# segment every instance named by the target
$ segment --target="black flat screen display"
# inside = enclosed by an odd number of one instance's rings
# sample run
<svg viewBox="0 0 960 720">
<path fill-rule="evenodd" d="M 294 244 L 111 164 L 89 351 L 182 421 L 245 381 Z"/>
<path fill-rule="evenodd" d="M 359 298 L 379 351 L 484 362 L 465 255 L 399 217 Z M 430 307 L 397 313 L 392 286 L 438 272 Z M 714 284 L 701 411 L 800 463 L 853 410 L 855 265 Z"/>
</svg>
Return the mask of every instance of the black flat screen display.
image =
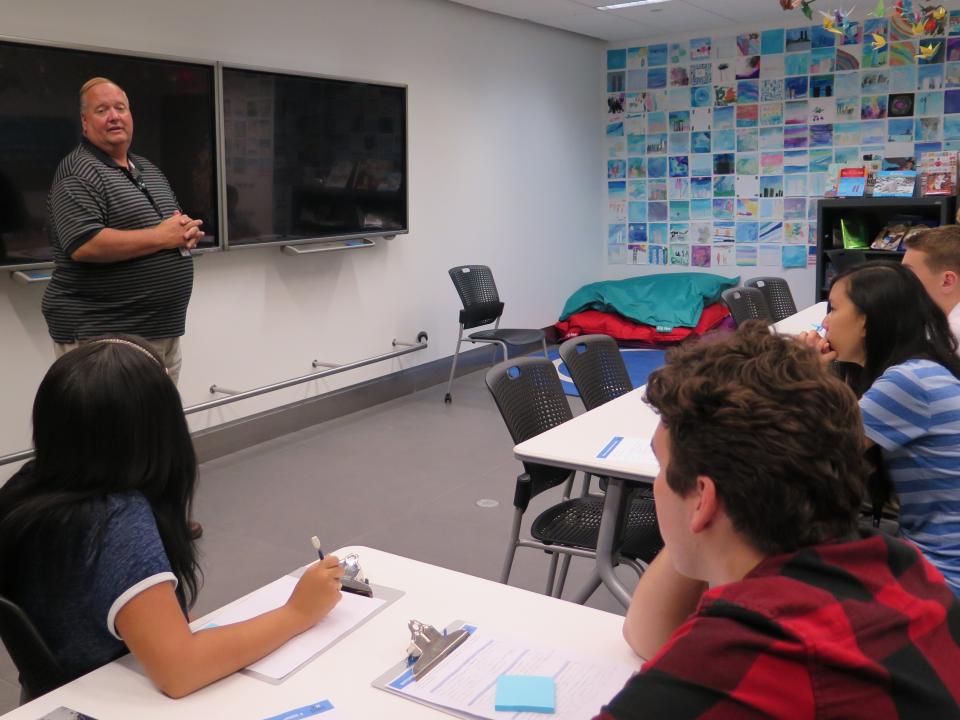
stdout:
<svg viewBox="0 0 960 720">
<path fill-rule="evenodd" d="M 408 230 L 407 205 L 406 88 L 400 87 L 224 67 L 223 76 L 224 149 L 229 246 L 306 242 L 336 238 L 398 234 Z"/>
<path fill-rule="evenodd" d="M 203 219 L 206 236 L 200 247 L 212 247 L 219 244 L 216 166 L 214 66 L 208 65 L 0 41 L 0 266 L 13 267 L 41 263 L 53 259 L 45 229 L 45 204 L 53 176 L 60 161 L 81 139 L 77 92 L 90 77 L 104 76 L 118 83 L 127 93 L 134 120 L 133 153 L 144 156 L 158 166 L 167 177 L 186 215 Z"/>
</svg>

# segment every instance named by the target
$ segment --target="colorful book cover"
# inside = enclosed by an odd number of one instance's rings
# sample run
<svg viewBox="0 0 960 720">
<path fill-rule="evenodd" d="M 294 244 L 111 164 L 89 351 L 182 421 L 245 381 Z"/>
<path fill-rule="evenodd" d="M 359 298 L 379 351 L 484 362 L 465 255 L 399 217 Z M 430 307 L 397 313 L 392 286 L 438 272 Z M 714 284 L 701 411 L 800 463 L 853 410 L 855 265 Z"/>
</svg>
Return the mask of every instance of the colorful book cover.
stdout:
<svg viewBox="0 0 960 720">
<path fill-rule="evenodd" d="M 836 197 L 839 181 L 841 168 L 845 167 L 840 163 L 832 163 L 828 166 L 827 181 L 824 192 L 824 197 Z"/>
<path fill-rule="evenodd" d="M 876 173 L 882 170 L 882 160 L 876 159 L 865 159 L 863 165 L 866 172 L 865 190 L 864 195 L 871 196 L 874 194 L 874 187 L 876 179 Z"/>
<path fill-rule="evenodd" d="M 903 171 L 877 171 L 873 197 L 913 197 L 915 189 L 917 175 L 916 171 L 901 170 Z"/>
<path fill-rule="evenodd" d="M 921 186 L 923 195 L 955 195 L 957 185 L 957 157 L 955 152 L 931 152 L 923 155 L 921 159 Z"/>
<path fill-rule="evenodd" d="M 866 176 L 867 172 L 865 168 L 861 167 L 846 167 L 841 169 L 837 191 L 837 197 L 859 197 L 864 195 L 866 182 Z"/>
</svg>

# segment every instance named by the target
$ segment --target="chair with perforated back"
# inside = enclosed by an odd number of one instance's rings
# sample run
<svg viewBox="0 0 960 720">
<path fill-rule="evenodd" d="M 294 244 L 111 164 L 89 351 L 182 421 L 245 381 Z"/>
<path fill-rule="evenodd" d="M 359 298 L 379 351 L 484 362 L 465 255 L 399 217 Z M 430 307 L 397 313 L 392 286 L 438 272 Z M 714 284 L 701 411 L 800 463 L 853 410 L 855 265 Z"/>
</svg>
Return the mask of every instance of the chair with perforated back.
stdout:
<svg viewBox="0 0 960 720">
<path fill-rule="evenodd" d="M 778 322 L 797 313 L 797 309 L 789 285 L 785 279 L 778 277 L 757 277 L 746 281 L 745 286 L 759 289 L 763 295 L 770 313 L 773 322 Z"/>
<path fill-rule="evenodd" d="M 600 334 L 575 337 L 564 342 L 559 349 L 559 354 L 579 392 L 586 410 L 591 410 L 633 389 L 633 385 L 622 357 L 619 346 L 612 337 Z"/>
<path fill-rule="evenodd" d="M 756 319 L 772 322 L 772 316 L 762 293 L 758 288 L 737 287 L 724 290 L 721 294 L 721 299 L 730 311 L 735 322 L 738 326 L 747 320 Z"/>
<path fill-rule="evenodd" d="M 633 390 L 633 385 L 617 342 L 609 335 L 595 334 L 571 338 L 559 346 L 559 354 L 570 377 L 577 388 L 585 408 L 589 411 Z M 655 537 L 660 533 L 655 515 L 648 518 L 650 525 L 640 536 Z M 633 491 L 640 497 L 652 499 L 652 488 L 643 486 Z M 591 476 L 585 473 L 582 494 L 589 492 Z M 606 478 L 600 478 L 600 489 L 605 490 Z M 641 546 L 635 553 L 641 555 L 647 554 Z M 562 565 L 560 571 L 562 578 L 567 566 Z"/>
<path fill-rule="evenodd" d="M 559 597 L 563 588 L 563 577 L 557 578 L 558 554 L 594 558 L 603 506 L 603 498 L 599 496 L 569 497 L 575 472 L 532 463 L 523 462 L 524 472 L 515 480 L 514 515 L 508 547 L 500 579 L 504 583 L 508 582 L 517 547 L 540 549 L 551 554 L 545 593 Z M 519 358 L 498 364 L 487 372 L 486 382 L 514 442 L 520 443 L 571 419 L 572 415 L 553 363 L 545 358 Z M 652 500 L 642 498 L 633 501 L 624 521 L 624 547 L 629 546 L 636 554 L 624 559 L 639 570 L 636 559 L 648 564 L 662 547 Z M 531 524 L 531 539 L 520 537 L 522 518 L 532 498 L 559 485 L 564 485 L 561 501 L 540 513 Z"/>
<path fill-rule="evenodd" d="M 511 329 L 498 327 L 505 305 L 500 299 L 490 267 L 481 265 L 465 265 L 452 268 L 448 271 L 462 303 L 463 307 L 459 315 L 459 333 L 444 402 L 452 402 L 451 390 L 462 342 L 493 344 L 502 348 L 504 361 L 509 358 L 508 346 L 520 346 L 541 343 L 545 358 L 547 354 L 545 335 L 542 329 Z M 491 324 L 495 326 L 491 329 L 477 331 L 465 336 L 463 331 Z M 497 352 L 494 348 L 494 361 Z"/>
<path fill-rule="evenodd" d="M 579 393 L 586 410 L 591 410 L 633 389 L 633 385 L 616 341 L 610 336 L 599 334 L 575 337 L 565 341 L 559 348 L 560 356 Z M 589 490 L 590 474 L 585 474 L 583 489 L 583 495 Z"/>
<path fill-rule="evenodd" d="M 19 673 L 19 679 L 21 686 L 21 703 L 27 702 L 59 687 L 71 679 L 61 667 L 29 618 L 19 606 L 5 597 L 0 596 L 0 636 Z"/>
</svg>

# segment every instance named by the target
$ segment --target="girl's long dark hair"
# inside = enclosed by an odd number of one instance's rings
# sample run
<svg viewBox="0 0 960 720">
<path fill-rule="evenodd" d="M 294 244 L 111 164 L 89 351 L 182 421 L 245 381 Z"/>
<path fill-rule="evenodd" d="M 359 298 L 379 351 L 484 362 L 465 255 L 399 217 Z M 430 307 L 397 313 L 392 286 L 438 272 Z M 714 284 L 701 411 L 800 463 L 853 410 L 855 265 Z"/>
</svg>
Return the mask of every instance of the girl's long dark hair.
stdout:
<svg viewBox="0 0 960 720">
<path fill-rule="evenodd" d="M 844 363 L 840 371 L 859 397 L 890 367 L 914 359 L 923 359 L 938 363 L 960 380 L 960 359 L 957 355 L 958 343 L 941 308 L 935 304 L 913 272 L 896 262 L 878 261 L 857 265 L 837 276 L 832 284 L 844 281 L 846 294 L 865 319 L 864 363 L 862 367 Z M 874 445 L 867 452 L 867 458 L 874 469 L 868 482 L 869 491 L 873 505 L 875 522 L 879 522 L 880 511 L 892 494 L 892 482 L 879 447 Z"/>
<path fill-rule="evenodd" d="M 865 362 L 863 368 L 850 379 L 858 395 L 862 395 L 889 367 L 914 359 L 930 360 L 941 365 L 960 380 L 960 359 L 957 355 L 958 345 L 944 313 L 929 296 L 920 281 L 910 270 L 895 262 L 878 261 L 857 265 L 836 277 L 833 284 L 846 281 L 845 290 L 852 303 L 865 318 Z"/>
<path fill-rule="evenodd" d="M 16 580 L 27 563 L 41 563 L 49 578 L 63 572 L 75 572 L 91 537 L 96 550 L 96 534 L 106 522 L 106 495 L 138 490 L 150 503 L 171 568 L 179 581 L 177 594 L 188 607 L 195 600 L 201 575 L 188 526 L 197 473 L 196 458 L 178 393 L 155 352 L 142 340 L 132 336 L 114 336 L 85 343 L 55 361 L 40 384 L 33 406 L 33 439 L 37 457 L 0 489 L 0 593 L 16 597 Z"/>
</svg>

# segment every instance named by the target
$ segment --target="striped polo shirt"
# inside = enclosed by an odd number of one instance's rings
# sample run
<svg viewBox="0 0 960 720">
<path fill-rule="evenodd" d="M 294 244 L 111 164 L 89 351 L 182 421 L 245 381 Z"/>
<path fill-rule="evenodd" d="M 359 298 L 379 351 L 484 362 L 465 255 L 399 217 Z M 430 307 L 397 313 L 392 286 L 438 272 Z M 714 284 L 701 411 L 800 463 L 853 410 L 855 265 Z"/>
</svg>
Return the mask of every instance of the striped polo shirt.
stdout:
<svg viewBox="0 0 960 720">
<path fill-rule="evenodd" d="M 180 208 L 164 174 L 144 157 L 129 155 L 155 205 L 108 155 L 85 140 L 62 160 L 55 174 L 47 203 L 47 228 L 54 255 L 55 268 L 41 305 L 51 336 L 55 342 L 67 343 L 109 333 L 133 333 L 153 340 L 184 335 L 186 313 L 193 286 L 193 261 L 191 257 L 183 257 L 177 249 L 169 249 L 124 261 L 109 263 L 79 262 L 70 258 L 74 251 L 104 228 L 132 230 L 154 227 Z"/>
<path fill-rule="evenodd" d="M 863 396 L 860 403 L 866 435 L 881 447 L 901 506 L 901 534 L 916 544 L 930 561 L 944 576 L 956 595 L 960 595 L 960 381 L 940 364 L 927 360 L 914 359 L 887 369 Z"/>
</svg>

